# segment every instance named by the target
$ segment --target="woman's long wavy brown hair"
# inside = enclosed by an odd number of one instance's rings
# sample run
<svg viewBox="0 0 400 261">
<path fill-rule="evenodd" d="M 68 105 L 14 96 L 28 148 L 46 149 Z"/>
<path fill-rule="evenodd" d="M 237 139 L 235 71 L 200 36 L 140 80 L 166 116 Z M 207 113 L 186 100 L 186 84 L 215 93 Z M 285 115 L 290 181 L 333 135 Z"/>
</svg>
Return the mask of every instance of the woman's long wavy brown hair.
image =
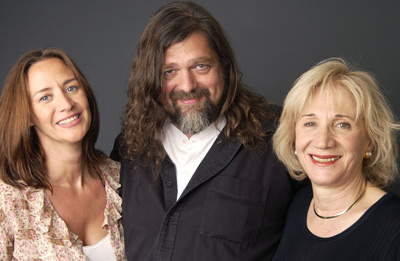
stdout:
<svg viewBox="0 0 400 261">
<path fill-rule="evenodd" d="M 29 68 L 34 64 L 40 61 L 51 58 L 58 58 L 72 70 L 83 89 L 87 97 L 92 118 L 90 127 L 82 142 L 83 155 L 85 164 L 96 166 L 104 162 L 105 158 L 103 153 L 95 149 L 94 145 L 97 139 L 99 131 L 99 115 L 97 105 L 94 96 L 84 75 L 64 51 L 54 48 L 47 48 L 43 50 L 37 50 L 29 52 L 22 56 L 14 65 L 11 69 L 5 81 L 0 99 L 0 179 L 4 182 L 12 186 L 19 188 L 26 186 L 30 186 L 36 188 L 43 188 L 52 189 L 47 177 L 47 172 L 45 163 L 46 159 L 37 134 L 34 128 L 30 126 L 31 120 L 31 102 L 27 82 L 27 76 Z"/>
<path fill-rule="evenodd" d="M 241 75 L 237 68 L 233 52 L 221 27 L 215 19 L 204 9 L 195 3 L 187 2 L 171 2 L 156 12 L 142 34 L 131 70 L 128 93 L 128 102 L 125 109 L 125 117 L 122 130 L 120 152 L 122 156 L 131 160 L 140 160 L 142 165 L 146 165 L 153 161 L 156 165 L 156 173 L 159 173 L 162 161 L 166 154 L 162 144 L 163 138 L 163 127 L 167 114 L 160 102 L 164 94 L 161 77 L 165 51 L 173 44 L 183 41 L 195 32 L 201 32 L 205 34 L 209 44 L 216 54 L 223 69 L 225 86 L 225 99 L 219 117 L 225 115 L 227 122 L 224 132 L 227 138 L 237 140 L 249 148 L 260 147 L 264 142 L 266 134 L 262 124 L 274 114 L 269 110 L 269 106 L 262 96 L 254 93 L 245 88 L 241 82 Z"/>
</svg>

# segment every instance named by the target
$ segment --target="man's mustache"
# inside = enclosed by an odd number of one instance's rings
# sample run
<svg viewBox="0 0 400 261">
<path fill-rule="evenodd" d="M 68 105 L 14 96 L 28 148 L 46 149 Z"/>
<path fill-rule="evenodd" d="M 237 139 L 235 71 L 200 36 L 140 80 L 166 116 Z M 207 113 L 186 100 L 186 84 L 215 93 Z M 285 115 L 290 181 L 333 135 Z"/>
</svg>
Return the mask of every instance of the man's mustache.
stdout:
<svg viewBox="0 0 400 261">
<path fill-rule="evenodd" d="M 181 99 L 193 99 L 205 96 L 205 97 L 209 97 L 210 95 L 210 93 L 208 89 L 206 88 L 196 88 L 189 92 L 188 93 L 183 91 L 174 92 L 170 92 L 169 97 L 173 102 L 176 102 L 176 100 Z"/>
</svg>

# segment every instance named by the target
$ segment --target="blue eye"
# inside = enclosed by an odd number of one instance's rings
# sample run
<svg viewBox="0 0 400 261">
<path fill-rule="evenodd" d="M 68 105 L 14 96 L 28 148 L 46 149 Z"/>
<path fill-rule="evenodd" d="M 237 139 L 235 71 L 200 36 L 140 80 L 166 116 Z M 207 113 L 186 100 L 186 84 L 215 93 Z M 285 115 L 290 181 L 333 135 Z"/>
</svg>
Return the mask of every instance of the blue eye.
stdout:
<svg viewBox="0 0 400 261">
<path fill-rule="evenodd" d="M 66 92 L 72 92 L 78 89 L 76 86 L 71 86 L 66 88 Z"/>
<path fill-rule="evenodd" d="M 204 69 L 208 69 L 209 67 L 209 65 L 205 64 L 199 64 L 195 66 L 197 67 L 195 68 L 203 70 Z"/>
<path fill-rule="evenodd" d="M 337 126 L 341 128 L 349 128 L 352 126 L 348 123 L 339 123 Z"/>
<path fill-rule="evenodd" d="M 41 101 L 46 101 L 50 99 L 51 98 L 47 95 L 42 97 L 38 100 Z"/>
<path fill-rule="evenodd" d="M 165 75 L 169 75 L 173 73 L 175 71 L 172 69 L 170 70 L 168 70 L 164 72 Z"/>
<path fill-rule="evenodd" d="M 164 71 L 163 75 L 165 79 L 172 79 L 174 75 L 175 71 L 174 69 L 172 69 Z"/>
</svg>

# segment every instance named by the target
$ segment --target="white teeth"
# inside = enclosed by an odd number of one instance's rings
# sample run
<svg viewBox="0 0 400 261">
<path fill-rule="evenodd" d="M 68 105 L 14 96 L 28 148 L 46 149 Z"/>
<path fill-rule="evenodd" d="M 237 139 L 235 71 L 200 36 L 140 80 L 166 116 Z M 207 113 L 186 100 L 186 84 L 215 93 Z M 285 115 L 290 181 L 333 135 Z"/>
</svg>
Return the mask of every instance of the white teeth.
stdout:
<svg viewBox="0 0 400 261">
<path fill-rule="evenodd" d="M 319 158 L 315 156 L 311 155 L 312 158 L 316 161 L 323 163 L 334 161 L 338 160 L 341 157 L 339 156 L 331 158 L 327 158 L 325 159 Z"/>
<path fill-rule="evenodd" d="M 77 119 L 78 119 L 79 116 L 77 115 L 75 116 L 74 116 L 70 118 L 63 120 L 57 123 L 59 125 L 61 125 L 69 123 Z"/>
</svg>

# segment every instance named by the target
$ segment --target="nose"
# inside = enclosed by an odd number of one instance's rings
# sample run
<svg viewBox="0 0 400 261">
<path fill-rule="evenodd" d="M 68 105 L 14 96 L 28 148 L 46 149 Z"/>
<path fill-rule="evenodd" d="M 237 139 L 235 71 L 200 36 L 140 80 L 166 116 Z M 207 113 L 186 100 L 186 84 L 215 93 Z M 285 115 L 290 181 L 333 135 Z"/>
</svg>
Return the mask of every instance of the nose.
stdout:
<svg viewBox="0 0 400 261">
<path fill-rule="evenodd" d="M 58 96 L 56 105 L 59 112 L 67 111 L 71 110 L 74 105 L 74 103 L 72 99 L 65 93 L 63 92 L 58 95 Z"/>
<path fill-rule="evenodd" d="M 330 148 L 334 146 L 334 140 L 333 135 L 329 127 L 320 127 L 314 136 L 313 141 L 315 147 L 319 149 L 325 149 Z"/>
<path fill-rule="evenodd" d="M 180 89 L 185 92 L 188 93 L 194 89 L 196 88 L 196 81 L 195 77 L 191 71 L 189 70 L 185 71 L 183 71 L 180 78 L 181 83 L 181 87 Z"/>
</svg>

